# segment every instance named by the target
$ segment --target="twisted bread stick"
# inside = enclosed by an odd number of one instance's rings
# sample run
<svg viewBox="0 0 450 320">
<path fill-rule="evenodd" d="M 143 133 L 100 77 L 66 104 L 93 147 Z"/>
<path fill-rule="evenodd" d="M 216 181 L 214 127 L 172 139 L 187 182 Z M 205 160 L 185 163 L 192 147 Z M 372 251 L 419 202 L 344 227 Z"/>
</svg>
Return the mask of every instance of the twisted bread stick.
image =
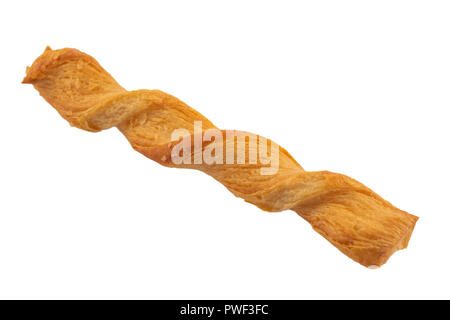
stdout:
<svg viewBox="0 0 450 320">
<path fill-rule="evenodd" d="M 235 195 L 267 211 L 293 210 L 310 223 L 312 227 L 348 257 L 367 267 L 383 265 L 395 251 L 406 247 L 418 218 L 396 208 L 362 184 L 344 175 L 325 171 L 317 172 L 307 172 L 283 149 L 279 147 L 279 168 L 275 174 L 261 174 L 262 162 L 250 163 L 249 153 L 245 154 L 245 164 L 193 163 L 174 163 L 170 157 L 179 140 L 173 142 L 171 136 L 175 129 L 184 128 L 193 142 L 199 134 L 194 131 L 194 121 L 201 121 L 203 126 L 202 137 L 210 129 L 217 129 L 208 119 L 176 98 L 158 90 L 146 90 L 128 91 L 121 87 L 99 64 L 94 58 L 75 49 L 52 50 L 48 48 L 27 70 L 23 83 L 31 83 L 48 102 L 73 126 L 95 132 L 116 126 L 126 137 L 134 149 L 164 166 L 198 169 L 213 177 L 224 185 Z M 229 143 L 236 147 L 235 138 L 226 136 L 223 130 L 223 141 L 217 140 L 217 151 L 221 149 L 227 152 L 225 146 Z M 204 152 L 212 141 L 201 141 L 200 152 Z M 250 136 L 243 132 L 233 132 L 237 137 Z M 245 148 L 251 148 L 249 137 L 245 141 Z M 187 156 L 195 159 L 198 149 Z M 258 147 L 266 141 L 257 137 Z M 237 146 L 231 155 L 237 158 Z M 269 145 L 276 146 L 269 139 Z"/>
</svg>

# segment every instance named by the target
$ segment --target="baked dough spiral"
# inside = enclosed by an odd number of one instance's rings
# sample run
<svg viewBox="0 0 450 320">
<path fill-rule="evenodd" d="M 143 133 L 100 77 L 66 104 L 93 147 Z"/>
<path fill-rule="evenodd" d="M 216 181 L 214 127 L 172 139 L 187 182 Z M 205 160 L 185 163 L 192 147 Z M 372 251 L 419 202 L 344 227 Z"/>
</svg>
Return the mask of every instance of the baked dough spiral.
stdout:
<svg viewBox="0 0 450 320">
<path fill-rule="evenodd" d="M 158 90 L 146 90 L 128 91 L 119 85 L 109 73 L 104 70 L 94 58 L 78 50 L 69 48 L 54 51 L 48 47 L 28 68 L 23 83 L 31 83 L 47 101 L 73 126 L 93 132 L 116 127 L 124 134 L 134 149 L 164 166 L 190 168 L 200 170 L 216 179 L 235 195 L 267 211 L 292 210 L 309 222 L 314 229 L 348 257 L 367 267 L 383 265 L 394 252 L 407 247 L 412 232 L 418 218 L 395 207 L 362 184 L 346 176 L 326 171 L 307 172 L 283 148 L 279 147 L 279 168 L 275 174 L 262 175 L 260 169 L 265 165 L 259 162 L 250 164 L 247 155 L 245 164 L 198 164 L 172 163 L 170 154 L 178 141 L 172 141 L 172 134 L 176 129 L 185 128 L 195 141 L 194 121 L 202 121 L 203 133 L 210 129 L 217 129 L 208 119 L 176 98 Z M 223 130 L 224 138 L 220 148 L 224 148 L 228 138 Z M 201 150 L 205 150 L 208 144 L 202 141 Z M 236 136 L 247 134 L 236 130 Z M 258 146 L 264 141 L 258 137 Z M 276 145 L 268 139 L 268 145 Z M 246 147 L 251 146 L 246 139 Z"/>
</svg>

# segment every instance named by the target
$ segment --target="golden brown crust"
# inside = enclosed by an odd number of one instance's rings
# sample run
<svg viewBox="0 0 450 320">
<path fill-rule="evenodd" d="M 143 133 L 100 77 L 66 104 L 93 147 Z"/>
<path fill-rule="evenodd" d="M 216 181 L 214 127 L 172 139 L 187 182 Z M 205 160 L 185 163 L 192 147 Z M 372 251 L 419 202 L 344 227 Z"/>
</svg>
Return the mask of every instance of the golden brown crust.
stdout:
<svg viewBox="0 0 450 320">
<path fill-rule="evenodd" d="M 192 136 L 191 142 L 200 134 L 194 130 L 194 121 L 202 121 L 203 136 L 208 129 L 217 129 L 208 119 L 176 98 L 158 90 L 148 90 L 126 91 L 102 68 L 94 58 L 75 49 L 52 50 L 48 47 L 27 70 L 23 83 L 31 83 L 48 102 L 72 125 L 88 131 L 99 131 L 116 126 L 126 136 L 133 148 L 164 166 L 196 169 L 203 171 L 223 184 L 235 195 L 267 211 L 293 210 L 310 223 L 312 227 L 346 255 L 365 266 L 382 266 L 395 251 L 406 248 L 418 218 L 393 206 L 364 185 L 344 175 L 328 172 L 306 172 L 284 148 L 279 147 L 279 170 L 273 175 L 260 175 L 260 169 L 266 165 L 260 163 L 250 164 L 247 157 L 245 164 L 174 164 L 169 157 L 178 141 L 172 141 L 171 135 L 174 130 L 184 127 Z M 229 138 L 226 131 L 222 130 L 223 141 L 220 147 L 226 152 L 226 142 L 236 145 L 234 138 Z M 232 131 L 235 136 L 249 136 L 246 132 Z M 204 151 L 208 144 L 203 142 L 200 150 Z M 268 139 L 268 145 L 278 146 Z M 260 145 L 262 137 L 255 136 Z"/>
</svg>

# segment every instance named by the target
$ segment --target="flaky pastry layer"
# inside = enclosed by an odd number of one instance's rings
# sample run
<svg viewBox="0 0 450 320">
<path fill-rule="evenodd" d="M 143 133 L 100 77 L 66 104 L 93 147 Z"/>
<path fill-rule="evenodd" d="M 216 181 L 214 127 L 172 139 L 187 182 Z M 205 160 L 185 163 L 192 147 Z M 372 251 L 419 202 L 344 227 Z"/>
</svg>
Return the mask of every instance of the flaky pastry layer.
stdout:
<svg viewBox="0 0 450 320">
<path fill-rule="evenodd" d="M 228 188 L 233 194 L 267 211 L 292 210 L 309 222 L 315 230 L 350 258 L 367 267 L 383 265 L 394 252 L 407 247 L 412 232 L 418 218 L 395 207 L 358 181 L 343 175 L 326 171 L 307 172 L 283 148 L 279 147 L 279 167 L 277 173 L 270 175 L 262 175 L 260 170 L 265 163 L 248 164 L 248 155 L 245 164 L 174 164 L 171 160 L 171 152 L 178 141 L 172 141 L 171 135 L 176 129 L 185 128 L 195 141 L 194 121 L 201 121 L 203 130 L 217 129 L 208 119 L 176 98 L 159 90 L 146 90 L 128 91 L 119 85 L 109 73 L 104 70 L 94 58 L 75 49 L 52 50 L 48 47 L 27 70 L 23 83 L 31 83 L 47 101 L 73 126 L 93 132 L 116 127 L 125 135 L 134 149 L 164 166 L 189 168 L 200 170 L 211 176 Z M 223 150 L 228 140 L 225 130 L 223 136 Z M 236 136 L 248 134 L 240 131 L 234 131 Z M 209 143 L 202 142 L 202 151 Z"/>
</svg>

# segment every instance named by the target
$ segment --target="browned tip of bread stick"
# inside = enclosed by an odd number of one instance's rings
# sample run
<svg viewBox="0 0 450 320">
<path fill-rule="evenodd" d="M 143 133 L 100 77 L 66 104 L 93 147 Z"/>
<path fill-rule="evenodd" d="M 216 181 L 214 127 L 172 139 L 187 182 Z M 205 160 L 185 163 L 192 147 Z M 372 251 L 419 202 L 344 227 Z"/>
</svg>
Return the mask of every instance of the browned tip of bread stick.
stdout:
<svg viewBox="0 0 450 320">
<path fill-rule="evenodd" d="M 23 83 L 31 83 L 48 102 L 73 126 L 93 132 L 116 127 L 125 135 L 134 149 L 164 166 L 197 169 L 211 176 L 228 188 L 234 195 L 267 211 L 293 210 L 311 224 L 314 229 L 348 257 L 367 267 L 377 267 L 383 265 L 395 251 L 406 248 L 418 218 L 395 207 L 361 183 L 344 175 L 325 171 L 315 172 L 305 171 L 287 151 L 268 139 L 242 131 L 220 130 L 205 117 L 175 97 L 158 90 L 144 90 L 128 91 L 123 88 L 100 65 L 94 58 L 75 49 L 52 50 L 48 47 L 27 70 Z M 262 174 L 264 169 L 273 169 L 267 161 L 262 161 L 264 147 L 276 151 L 276 169 L 270 174 Z M 183 158 L 181 162 L 174 161 L 174 156 L 180 146 L 181 141 L 189 141 L 182 147 Z M 214 161 L 196 161 L 208 154 L 213 157 Z M 174 133 L 181 129 L 183 133 L 174 140 Z M 227 161 L 220 161 L 220 154 L 227 156 Z M 256 162 L 252 160 L 253 151 L 256 155 Z M 229 157 L 239 162 L 228 162 Z M 241 150 L 247 150 L 244 156 L 240 154 Z M 201 131 L 195 126 L 201 123 Z M 275 156 L 275 151 L 269 154 Z"/>
</svg>

